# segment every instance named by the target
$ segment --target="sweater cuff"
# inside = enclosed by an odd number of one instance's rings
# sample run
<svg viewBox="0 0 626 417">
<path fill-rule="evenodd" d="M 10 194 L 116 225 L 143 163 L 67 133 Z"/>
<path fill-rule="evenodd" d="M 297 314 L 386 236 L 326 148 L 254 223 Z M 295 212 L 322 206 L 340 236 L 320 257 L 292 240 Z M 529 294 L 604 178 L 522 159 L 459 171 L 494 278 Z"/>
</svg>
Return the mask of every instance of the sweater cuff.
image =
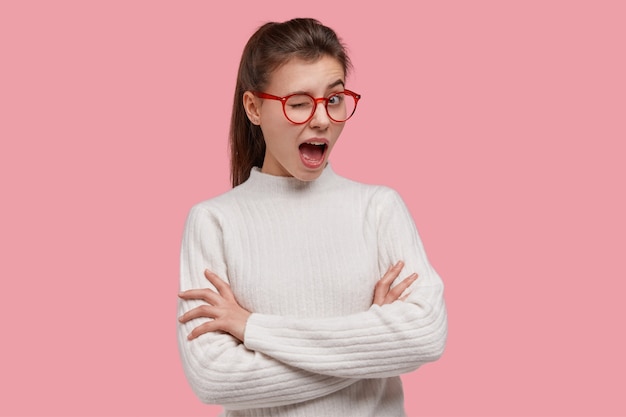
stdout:
<svg viewBox="0 0 626 417">
<path fill-rule="evenodd" d="M 244 337 L 243 344 L 247 349 L 255 351 L 255 341 L 258 341 L 261 334 L 261 328 L 263 320 L 262 315 L 258 313 L 252 313 L 248 318 L 244 331 Z"/>
</svg>

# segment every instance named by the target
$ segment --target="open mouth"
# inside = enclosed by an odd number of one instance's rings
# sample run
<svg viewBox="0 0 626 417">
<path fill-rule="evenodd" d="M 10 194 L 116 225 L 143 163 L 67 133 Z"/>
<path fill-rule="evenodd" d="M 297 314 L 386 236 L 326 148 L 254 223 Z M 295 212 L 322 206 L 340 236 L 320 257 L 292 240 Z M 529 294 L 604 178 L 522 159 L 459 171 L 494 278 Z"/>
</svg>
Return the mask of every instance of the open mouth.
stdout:
<svg viewBox="0 0 626 417">
<path fill-rule="evenodd" d="M 305 166 L 312 168 L 317 168 L 323 163 L 325 154 L 328 147 L 328 145 L 324 142 L 311 141 L 313 142 L 302 143 L 299 148 L 301 159 Z"/>
</svg>

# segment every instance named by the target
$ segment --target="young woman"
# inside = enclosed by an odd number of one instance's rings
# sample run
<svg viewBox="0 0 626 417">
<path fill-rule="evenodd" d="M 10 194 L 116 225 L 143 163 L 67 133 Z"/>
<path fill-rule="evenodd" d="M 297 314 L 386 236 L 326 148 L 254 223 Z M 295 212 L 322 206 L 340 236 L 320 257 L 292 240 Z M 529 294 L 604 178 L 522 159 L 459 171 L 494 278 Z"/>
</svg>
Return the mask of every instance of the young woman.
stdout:
<svg viewBox="0 0 626 417">
<path fill-rule="evenodd" d="M 344 48 L 333 31 L 312 19 L 296 19 L 286 22 L 265 24 L 252 36 L 243 52 L 236 87 L 230 132 L 232 190 L 191 208 L 182 242 L 179 344 L 184 370 L 195 393 L 204 402 L 224 405 L 226 416 L 404 416 L 402 381 L 398 377 L 440 357 L 445 345 L 447 326 L 442 282 L 429 263 L 410 214 L 398 194 L 390 188 L 357 183 L 335 174 L 327 160 L 346 122 L 354 113 L 360 96 L 346 88 L 346 77 L 350 64 Z"/>
</svg>

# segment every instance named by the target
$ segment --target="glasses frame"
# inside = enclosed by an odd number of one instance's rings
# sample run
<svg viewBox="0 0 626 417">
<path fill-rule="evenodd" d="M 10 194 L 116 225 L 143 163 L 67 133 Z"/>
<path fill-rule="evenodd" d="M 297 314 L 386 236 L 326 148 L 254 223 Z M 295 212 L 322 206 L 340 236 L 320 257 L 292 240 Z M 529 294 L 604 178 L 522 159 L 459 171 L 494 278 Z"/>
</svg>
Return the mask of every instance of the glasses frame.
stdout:
<svg viewBox="0 0 626 417">
<path fill-rule="evenodd" d="M 313 118 L 317 109 L 318 102 L 324 102 L 324 107 L 328 116 L 333 122 L 342 123 L 351 118 L 355 112 L 361 95 L 349 90 L 344 90 L 332 94 L 328 97 L 315 98 L 309 94 L 301 93 L 291 94 L 285 97 L 281 97 L 258 91 L 253 92 L 254 95 L 260 98 L 281 101 L 283 112 L 288 121 L 294 124 L 299 125 L 307 123 Z M 302 95 L 310 97 L 314 103 L 313 109 L 308 119 L 302 122 L 295 122 L 288 117 L 285 106 L 288 99 L 294 96 L 297 96 Z M 330 114 L 328 108 L 329 99 L 339 94 L 345 94 L 353 97 L 355 101 L 355 105 L 352 112 L 345 120 L 339 121 L 333 118 Z"/>
</svg>

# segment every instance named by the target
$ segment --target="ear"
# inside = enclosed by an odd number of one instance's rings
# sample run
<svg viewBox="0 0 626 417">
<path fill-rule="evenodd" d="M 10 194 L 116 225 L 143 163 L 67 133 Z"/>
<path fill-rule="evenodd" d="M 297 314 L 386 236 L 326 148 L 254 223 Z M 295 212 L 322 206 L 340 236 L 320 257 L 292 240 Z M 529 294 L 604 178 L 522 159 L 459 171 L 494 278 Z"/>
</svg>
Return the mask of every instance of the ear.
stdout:
<svg viewBox="0 0 626 417">
<path fill-rule="evenodd" d="M 243 96 L 243 105 L 246 112 L 248 118 L 252 124 L 256 125 L 260 125 L 261 115 L 261 103 L 259 99 L 250 91 L 246 91 Z"/>
</svg>

